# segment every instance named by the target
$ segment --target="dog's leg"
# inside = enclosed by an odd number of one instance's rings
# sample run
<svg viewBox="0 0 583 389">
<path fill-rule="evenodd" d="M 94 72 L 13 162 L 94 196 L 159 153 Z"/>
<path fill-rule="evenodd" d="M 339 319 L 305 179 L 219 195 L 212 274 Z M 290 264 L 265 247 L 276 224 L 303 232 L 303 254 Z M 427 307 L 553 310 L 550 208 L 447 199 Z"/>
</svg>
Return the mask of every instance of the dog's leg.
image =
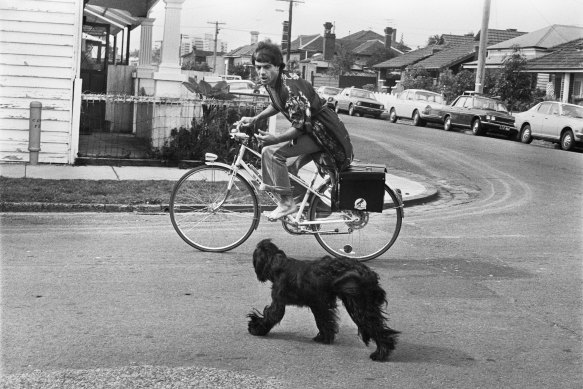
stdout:
<svg viewBox="0 0 583 389">
<path fill-rule="evenodd" d="M 312 306 L 310 307 L 315 318 L 316 324 L 319 331 L 317 335 L 313 339 L 314 341 L 325 344 L 332 344 L 334 340 L 335 336 L 338 331 L 336 305 L 334 304 L 331 306 Z"/>
<path fill-rule="evenodd" d="M 357 326 L 359 330 L 359 334 L 366 345 L 369 345 L 370 338 L 374 340 L 377 346 L 376 351 L 371 354 L 370 358 L 375 361 L 386 361 L 395 347 L 399 332 L 389 328 L 386 324 L 386 318 L 380 302 L 373 299 L 369 296 L 362 296 L 358 299 L 353 296 L 343 296 L 342 300 L 350 316 Z"/>
<path fill-rule="evenodd" d="M 254 310 L 246 316 L 249 318 L 248 329 L 249 333 L 256 336 L 264 336 L 268 334 L 271 329 L 283 319 L 285 312 L 285 305 L 273 301 L 271 305 L 265 307 L 262 315 L 258 310 Z"/>
</svg>

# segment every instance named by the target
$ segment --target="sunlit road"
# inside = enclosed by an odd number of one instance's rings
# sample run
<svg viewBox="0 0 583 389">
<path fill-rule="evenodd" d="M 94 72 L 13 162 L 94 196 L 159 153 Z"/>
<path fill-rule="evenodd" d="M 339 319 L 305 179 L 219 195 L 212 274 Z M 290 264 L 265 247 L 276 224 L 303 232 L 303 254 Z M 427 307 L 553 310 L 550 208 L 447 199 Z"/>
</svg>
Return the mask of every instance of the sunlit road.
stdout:
<svg viewBox="0 0 583 389">
<path fill-rule="evenodd" d="M 313 238 L 287 235 L 278 224 L 263 222 L 247 243 L 226 254 L 206 254 L 193 250 L 174 233 L 168 215 L 110 214 L 2 214 L 2 372 L 13 378 L 21 374 L 62 377 L 92 376 L 110 383 L 132 367 L 142 373 L 153 366 L 158 370 L 157 382 L 178 383 L 195 368 L 213 368 L 215 387 L 247 387 L 332 388 L 579 388 L 582 381 L 582 322 L 583 155 L 540 145 L 527 145 L 491 137 L 483 137 L 342 115 L 353 137 L 357 159 L 387 164 L 390 172 L 424 180 L 440 189 L 438 201 L 406 209 L 405 223 L 395 246 L 380 258 L 368 263 L 377 271 L 388 294 L 391 326 L 403 332 L 391 362 L 380 364 L 367 359 L 374 347 L 365 347 L 356 336 L 356 327 L 341 308 L 340 330 L 335 345 L 325 346 L 310 341 L 317 331 L 309 310 L 289 308 L 282 323 L 265 339 L 248 335 L 245 316 L 252 307 L 261 308 L 269 302 L 269 285 L 259 284 L 253 273 L 250 254 L 258 240 L 269 237 L 290 255 L 306 259 L 325 254 Z"/>
</svg>

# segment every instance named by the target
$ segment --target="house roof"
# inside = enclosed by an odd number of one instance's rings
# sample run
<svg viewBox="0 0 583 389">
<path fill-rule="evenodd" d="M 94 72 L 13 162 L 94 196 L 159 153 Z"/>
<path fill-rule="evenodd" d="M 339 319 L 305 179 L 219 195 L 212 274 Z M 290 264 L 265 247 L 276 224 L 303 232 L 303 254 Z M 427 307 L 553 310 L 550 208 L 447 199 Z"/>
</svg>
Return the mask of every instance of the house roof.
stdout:
<svg viewBox="0 0 583 389">
<path fill-rule="evenodd" d="M 364 42 L 372 40 L 379 40 L 384 42 L 384 36 L 370 30 L 363 30 L 358 32 L 357 32 L 336 40 L 337 42 L 342 44 L 346 50 L 352 52 L 355 48 L 359 46 Z"/>
<path fill-rule="evenodd" d="M 472 34 L 464 35 L 442 34 L 441 37 L 444 41 L 444 45 L 455 45 L 469 42 L 474 40 L 474 35 Z"/>
<path fill-rule="evenodd" d="M 444 49 L 429 57 L 416 63 L 421 66 L 427 69 L 437 69 L 448 68 L 473 58 L 476 54 L 476 50 L 479 43 L 480 32 L 472 40 L 468 39 L 457 44 L 447 44 Z M 500 30 L 488 29 L 488 43 L 491 44 L 500 42 L 499 39 L 508 39 L 509 36 L 518 36 L 526 33 L 513 30 Z"/>
<path fill-rule="evenodd" d="M 509 49 L 515 46 L 522 48 L 532 47 L 549 48 L 554 47 L 559 45 L 576 39 L 583 38 L 583 27 L 560 25 L 555 24 L 536 31 L 506 40 L 497 42 L 488 47 L 488 49 L 496 50 Z"/>
<path fill-rule="evenodd" d="M 423 59 L 428 57 L 436 53 L 437 51 L 442 50 L 443 46 L 437 45 L 432 45 L 427 47 L 408 52 L 402 55 L 388 60 L 380 63 L 373 66 L 373 68 L 378 68 L 380 69 L 385 68 L 400 69 L 405 67 L 416 63 Z"/>
<path fill-rule="evenodd" d="M 235 49 L 225 55 L 225 57 L 251 57 L 253 54 L 258 44 L 259 43 L 255 43 L 253 44 L 246 45 Z"/>
<path fill-rule="evenodd" d="M 291 51 L 322 51 L 323 45 L 323 37 L 317 33 L 312 35 L 301 35 L 297 38 L 291 42 Z"/>
<path fill-rule="evenodd" d="M 447 68 L 472 58 L 475 54 L 475 47 L 478 42 L 470 41 L 462 44 L 446 47 L 442 50 L 416 63 L 416 65 L 421 66 L 427 69 L 436 69 Z"/>
<path fill-rule="evenodd" d="M 375 38 L 374 40 L 370 40 L 362 43 L 356 47 L 352 50 L 353 54 L 370 56 L 379 51 L 379 49 L 384 49 L 384 42 Z"/>
<path fill-rule="evenodd" d="M 583 38 L 581 38 L 558 46 L 550 53 L 545 55 L 528 61 L 526 66 L 529 72 L 550 72 L 557 71 L 562 72 L 575 70 L 579 72 L 583 72 Z"/>
</svg>

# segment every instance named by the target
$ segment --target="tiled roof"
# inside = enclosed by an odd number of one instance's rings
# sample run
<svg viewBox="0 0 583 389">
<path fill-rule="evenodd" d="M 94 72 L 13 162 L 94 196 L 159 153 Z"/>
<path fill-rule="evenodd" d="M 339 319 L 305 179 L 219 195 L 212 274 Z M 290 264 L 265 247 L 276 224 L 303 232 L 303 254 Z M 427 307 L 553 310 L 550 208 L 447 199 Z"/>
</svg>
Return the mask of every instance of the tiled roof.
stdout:
<svg viewBox="0 0 583 389">
<path fill-rule="evenodd" d="M 507 40 L 493 43 L 493 45 L 488 47 L 488 49 L 500 50 L 501 49 L 508 49 L 517 46 L 521 48 L 534 47 L 551 48 L 576 39 L 583 38 L 583 27 L 560 25 L 552 25 L 545 28 Z"/>
<path fill-rule="evenodd" d="M 421 66 L 427 69 L 439 69 L 451 67 L 459 63 L 472 58 L 475 54 L 475 47 L 478 42 L 470 41 L 459 45 L 449 46 L 429 57 L 416 63 L 416 65 Z"/>
<path fill-rule="evenodd" d="M 364 30 L 358 32 L 336 40 L 337 42 L 342 44 L 345 49 L 352 52 L 355 48 L 359 46 L 364 42 L 377 39 L 384 42 L 384 36 L 370 30 Z"/>
<path fill-rule="evenodd" d="M 369 56 L 372 55 L 380 50 L 384 49 L 384 42 L 379 40 L 370 40 L 362 43 L 356 47 L 352 50 L 353 54 L 360 55 L 365 55 Z"/>
<path fill-rule="evenodd" d="M 437 45 L 434 45 L 412 51 L 399 56 L 380 63 L 373 66 L 373 68 L 387 68 L 400 69 L 405 67 L 416 63 L 423 59 L 428 57 L 432 55 L 443 48 L 443 46 Z"/>
<path fill-rule="evenodd" d="M 583 71 L 583 38 L 566 43 L 556 47 L 551 53 L 528 61 L 527 64 L 527 68 L 532 71 L 569 70 L 578 69 L 579 71 Z"/>
<path fill-rule="evenodd" d="M 469 42 L 474 40 L 474 38 L 473 34 L 469 35 L 458 35 L 446 34 L 442 34 L 441 37 L 442 37 L 444 41 L 444 45 L 456 45 Z"/>
<path fill-rule="evenodd" d="M 299 37 L 292 41 L 291 48 L 292 51 L 301 50 L 318 51 L 322 51 L 323 38 L 318 33 L 313 35 L 300 35 Z"/>
<path fill-rule="evenodd" d="M 480 32 L 472 39 L 467 38 L 459 41 L 456 44 L 452 43 L 446 45 L 444 49 L 437 53 L 417 63 L 417 65 L 422 66 L 427 69 L 437 69 L 448 68 L 473 58 L 476 54 L 476 49 L 479 44 L 479 40 Z M 525 33 L 512 30 L 502 30 L 488 29 L 488 43 L 498 43 L 500 39 L 508 39 L 508 37 L 515 37 Z"/>
<path fill-rule="evenodd" d="M 259 43 L 253 43 L 255 44 L 245 45 L 233 50 L 224 56 L 227 57 L 251 57 L 255 50 L 258 44 Z"/>
<path fill-rule="evenodd" d="M 492 45 L 518 37 L 527 34 L 524 32 L 520 32 L 513 29 L 502 30 L 492 29 L 488 29 L 488 36 L 487 45 Z M 480 38 L 480 32 L 475 36 L 474 40 L 479 42 Z"/>
</svg>

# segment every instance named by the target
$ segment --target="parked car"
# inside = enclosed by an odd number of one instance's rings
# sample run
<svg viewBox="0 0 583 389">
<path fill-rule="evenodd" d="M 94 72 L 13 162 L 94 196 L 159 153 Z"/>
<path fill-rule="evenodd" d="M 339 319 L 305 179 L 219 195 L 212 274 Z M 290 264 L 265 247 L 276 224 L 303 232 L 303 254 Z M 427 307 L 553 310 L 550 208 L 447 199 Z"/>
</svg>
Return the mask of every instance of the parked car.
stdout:
<svg viewBox="0 0 583 389">
<path fill-rule="evenodd" d="M 229 86 L 229 92 L 236 94 L 240 93 L 247 94 L 257 94 L 261 93 L 260 85 L 259 87 L 253 82 L 249 80 L 225 80 Z"/>
<path fill-rule="evenodd" d="M 335 110 L 338 114 L 341 111 L 347 111 L 350 116 L 357 114 L 364 115 L 371 115 L 379 119 L 384 110 L 384 105 L 375 99 L 374 95 L 369 91 L 352 87 L 344 89 L 334 97 L 335 101 Z"/>
<path fill-rule="evenodd" d="M 506 107 L 500 100 L 472 92 L 468 92 L 456 98 L 451 104 L 444 107 L 443 111 L 444 130 L 448 131 L 454 128 L 471 128 L 473 134 L 478 136 L 483 135 L 487 132 L 496 132 L 506 134 L 509 139 L 514 139 L 517 135 L 517 130 L 514 125 L 515 119 L 508 111 Z"/>
<path fill-rule="evenodd" d="M 393 124 L 400 118 L 412 119 L 414 126 L 423 126 L 428 122 L 443 124 L 443 111 L 445 104 L 443 97 L 438 93 L 420 89 L 408 89 L 398 94 L 391 102 L 391 106 L 387 108 L 389 112 L 389 119 Z"/>
<path fill-rule="evenodd" d="M 571 150 L 577 145 L 581 146 L 583 143 L 583 107 L 576 105 L 552 101 L 544 101 L 534 106 L 526 111 L 515 115 L 516 121 L 516 126 L 519 131 L 519 137 L 522 143 L 531 143 L 533 139 L 540 139 L 558 143 L 563 150 Z"/>
<path fill-rule="evenodd" d="M 327 106 L 333 109 L 335 108 L 335 98 L 334 98 L 337 94 L 341 92 L 341 90 L 343 89 L 334 87 L 328 86 L 321 86 L 316 90 L 318 94 L 321 98 L 325 99 L 326 101 Z"/>
</svg>

